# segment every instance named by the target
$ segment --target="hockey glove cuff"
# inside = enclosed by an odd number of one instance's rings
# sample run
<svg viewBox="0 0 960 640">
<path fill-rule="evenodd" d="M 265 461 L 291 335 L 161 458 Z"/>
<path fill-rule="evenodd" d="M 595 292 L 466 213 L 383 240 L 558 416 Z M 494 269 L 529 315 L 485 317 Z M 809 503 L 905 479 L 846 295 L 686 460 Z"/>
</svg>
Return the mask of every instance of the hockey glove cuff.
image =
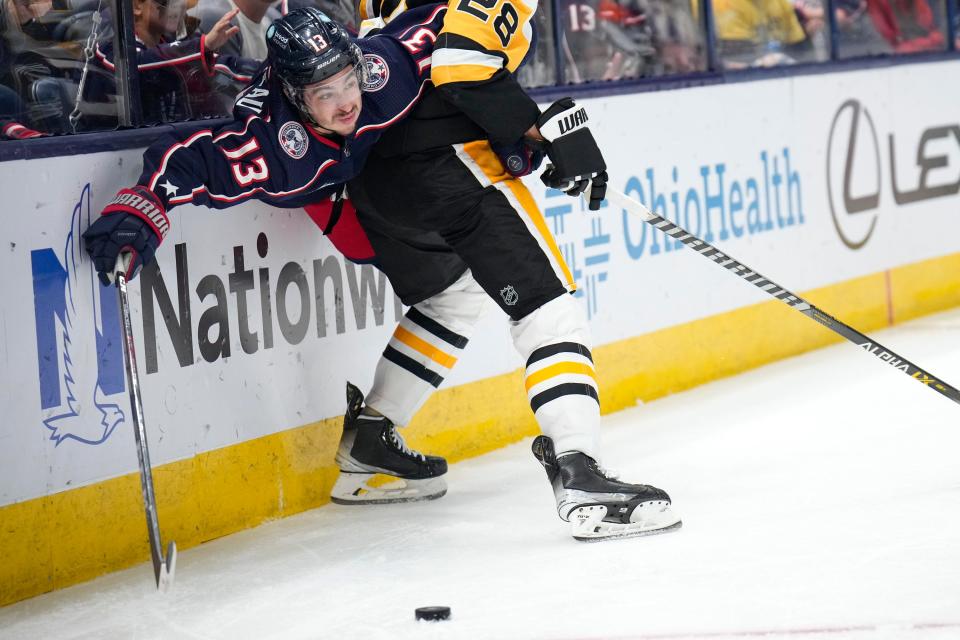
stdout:
<svg viewBox="0 0 960 640">
<path fill-rule="evenodd" d="M 491 148 L 498 157 L 505 170 L 513 177 L 518 178 L 528 175 L 539 168 L 544 158 L 544 150 L 534 148 L 523 139 L 513 144 L 507 145 L 491 143 Z"/>
<path fill-rule="evenodd" d="M 563 191 L 569 195 L 576 196 L 589 190 L 589 209 L 597 210 L 605 196 L 606 186 L 606 166 L 601 152 L 588 126 L 588 117 L 585 109 L 576 105 L 571 98 L 563 98 L 552 105 L 538 118 L 537 126 L 541 134 L 548 142 L 546 149 L 550 162 L 540 179 L 546 186 Z"/>
<path fill-rule="evenodd" d="M 93 262 L 99 278 L 104 285 L 113 283 L 117 260 L 121 253 L 131 254 L 126 274 L 128 280 L 134 278 L 141 268 L 151 262 L 158 247 L 169 230 L 169 221 L 161 203 L 153 192 L 142 186 L 136 186 L 131 189 L 121 189 L 113 201 L 105 207 L 100 217 L 92 223 L 83 235 L 86 250 Z"/>
</svg>

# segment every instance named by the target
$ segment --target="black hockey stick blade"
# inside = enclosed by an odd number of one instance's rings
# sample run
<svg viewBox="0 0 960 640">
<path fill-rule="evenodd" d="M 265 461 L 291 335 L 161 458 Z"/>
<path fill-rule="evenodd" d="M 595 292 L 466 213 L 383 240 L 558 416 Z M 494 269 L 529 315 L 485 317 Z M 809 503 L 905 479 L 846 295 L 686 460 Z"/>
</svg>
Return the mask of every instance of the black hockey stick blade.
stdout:
<svg viewBox="0 0 960 640">
<path fill-rule="evenodd" d="M 609 186 L 605 197 L 613 204 L 640 217 L 649 224 L 694 250 L 703 256 L 836 333 L 882 361 L 960 405 L 960 390 L 952 386 L 872 339 L 826 313 L 726 254 L 674 223 L 652 212 L 640 202 Z"/>
</svg>

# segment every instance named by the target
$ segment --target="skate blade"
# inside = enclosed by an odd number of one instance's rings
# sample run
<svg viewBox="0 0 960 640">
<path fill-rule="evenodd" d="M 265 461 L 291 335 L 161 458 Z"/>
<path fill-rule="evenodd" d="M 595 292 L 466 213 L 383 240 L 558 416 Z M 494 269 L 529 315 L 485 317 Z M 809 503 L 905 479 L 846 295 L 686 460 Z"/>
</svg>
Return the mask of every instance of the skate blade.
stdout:
<svg viewBox="0 0 960 640">
<path fill-rule="evenodd" d="M 603 518 L 607 515 L 607 508 L 602 505 L 591 505 L 578 507 L 570 513 L 571 533 L 576 540 L 583 542 L 595 542 L 616 539 L 655 535 L 677 530 L 683 526 L 679 516 L 673 513 L 669 505 L 661 506 L 654 503 L 643 503 L 637 507 L 638 512 L 646 507 L 648 513 L 643 513 L 643 518 L 637 522 L 621 523 L 604 522 Z"/>
<path fill-rule="evenodd" d="M 402 479 L 382 474 L 341 472 L 331 492 L 331 502 L 343 505 L 364 505 L 389 504 L 435 500 L 445 495 L 447 490 L 445 479 L 441 477 L 422 479 Z"/>
</svg>

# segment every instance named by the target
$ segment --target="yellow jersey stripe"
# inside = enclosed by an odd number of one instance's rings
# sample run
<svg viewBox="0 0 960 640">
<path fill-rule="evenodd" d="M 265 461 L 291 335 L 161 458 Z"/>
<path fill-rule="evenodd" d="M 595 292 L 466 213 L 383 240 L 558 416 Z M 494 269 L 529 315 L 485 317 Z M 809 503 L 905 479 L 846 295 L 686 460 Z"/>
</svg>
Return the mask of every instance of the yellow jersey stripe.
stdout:
<svg viewBox="0 0 960 640">
<path fill-rule="evenodd" d="M 376 12 L 373 6 L 372 0 L 363 0 L 359 3 L 358 10 L 359 22 L 376 17 Z"/>
<path fill-rule="evenodd" d="M 502 163 L 492 150 L 488 141 L 484 140 L 479 140 L 466 143 L 463 146 L 464 150 L 482 171 L 485 177 L 489 180 L 492 185 L 511 177 L 504 168 Z"/>
<path fill-rule="evenodd" d="M 562 269 L 566 283 L 570 291 L 576 290 L 576 283 L 570 270 L 544 218 L 531 194 L 521 180 L 517 179 L 504 181 L 527 213 L 548 246 L 555 260 Z"/>
<path fill-rule="evenodd" d="M 520 179 L 514 178 L 507 173 L 499 159 L 492 150 L 488 141 L 482 140 L 463 144 L 462 149 L 473 163 L 464 163 L 477 175 L 476 170 L 479 169 L 490 184 L 498 184 L 497 188 L 502 190 L 509 189 L 510 193 L 523 211 L 518 211 L 518 215 L 526 215 L 528 229 L 535 238 L 539 236 L 538 241 L 543 251 L 551 256 L 554 263 L 558 279 L 565 281 L 566 288 L 570 291 L 576 291 L 576 283 L 568 266 L 533 197 Z"/>
<path fill-rule="evenodd" d="M 490 79 L 497 71 L 487 66 L 475 65 L 456 65 L 454 66 L 433 66 L 431 73 L 431 78 L 434 85 L 439 86 L 450 83 L 461 82 L 480 82 Z"/>
</svg>

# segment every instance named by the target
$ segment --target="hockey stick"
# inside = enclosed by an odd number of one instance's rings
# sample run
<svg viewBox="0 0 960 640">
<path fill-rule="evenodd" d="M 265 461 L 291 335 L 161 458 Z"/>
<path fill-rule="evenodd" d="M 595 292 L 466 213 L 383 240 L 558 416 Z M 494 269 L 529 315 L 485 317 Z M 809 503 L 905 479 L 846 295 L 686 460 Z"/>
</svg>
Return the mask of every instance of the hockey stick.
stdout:
<svg viewBox="0 0 960 640">
<path fill-rule="evenodd" d="M 136 440 L 142 491 L 152 560 L 158 590 L 166 592 L 173 584 L 176 559 L 176 544 L 170 541 L 165 559 L 163 555 L 151 466 L 144 422 L 136 361 L 131 317 L 127 292 L 126 272 L 131 258 L 129 254 L 123 253 L 118 258 L 115 270 L 115 279 L 119 294 L 125 350 L 125 366 Z"/>
<path fill-rule="evenodd" d="M 938 392 L 960 405 L 960 391 L 870 338 L 831 316 L 704 241 L 672 222 L 652 212 L 640 202 L 608 186 L 606 197 L 612 203 L 642 218 L 646 222 L 686 245 L 700 254 L 843 337 L 890 365 Z"/>
</svg>

